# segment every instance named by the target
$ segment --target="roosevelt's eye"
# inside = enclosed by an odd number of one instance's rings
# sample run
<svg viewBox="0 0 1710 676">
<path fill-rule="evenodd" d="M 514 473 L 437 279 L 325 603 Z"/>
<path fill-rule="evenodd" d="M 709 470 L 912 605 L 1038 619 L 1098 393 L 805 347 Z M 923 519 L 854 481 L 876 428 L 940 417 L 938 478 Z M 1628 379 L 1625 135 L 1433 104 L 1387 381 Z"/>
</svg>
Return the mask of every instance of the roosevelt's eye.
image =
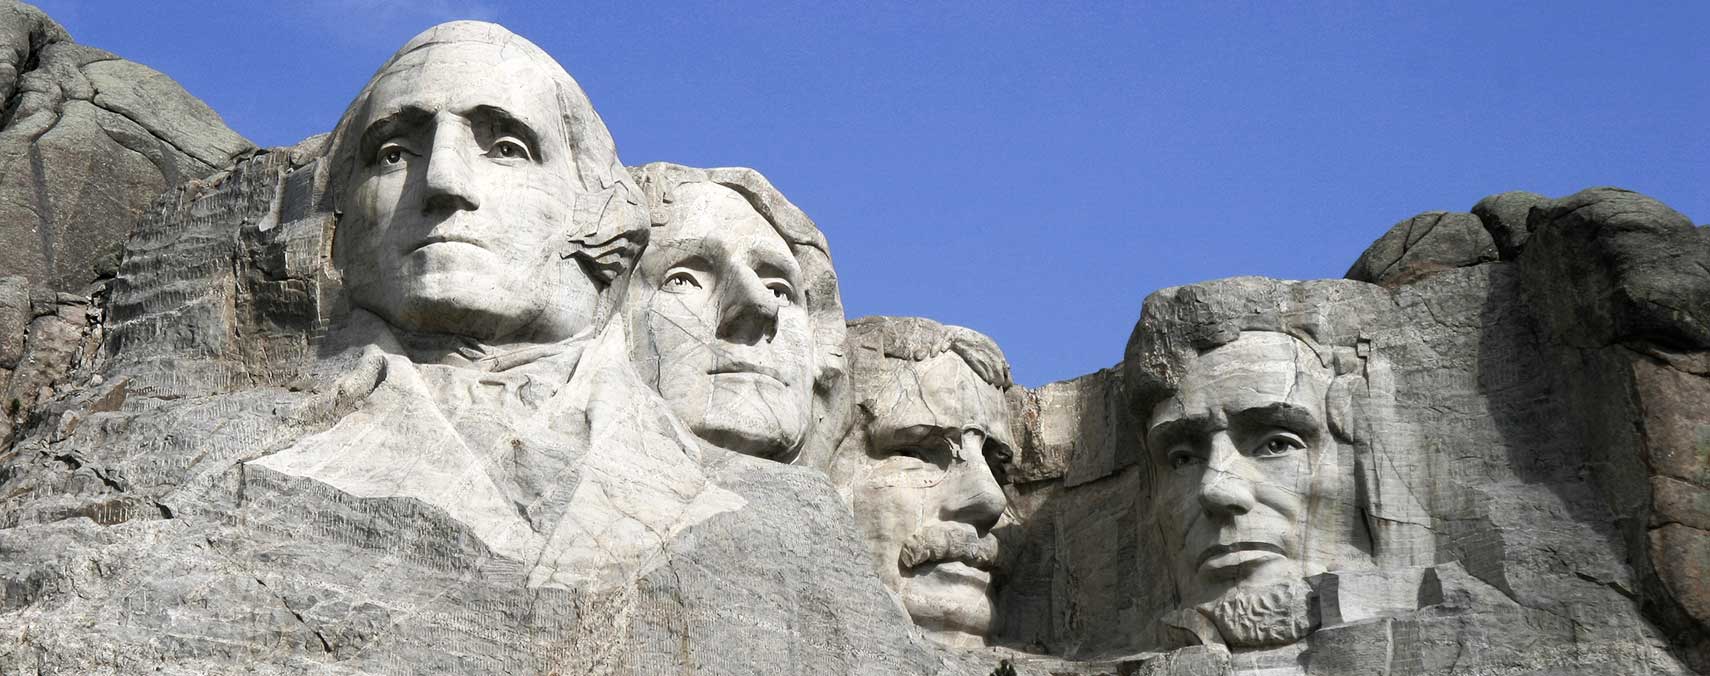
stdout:
<svg viewBox="0 0 1710 676">
<path fill-rule="evenodd" d="M 680 270 L 671 273 L 665 278 L 662 288 L 668 291 L 680 293 L 703 287 L 692 273 Z"/>
<path fill-rule="evenodd" d="M 1267 437 L 1253 450 L 1252 455 L 1256 457 L 1276 457 L 1285 456 L 1306 447 L 1304 442 L 1298 437 L 1292 434 L 1278 432 Z"/>
<path fill-rule="evenodd" d="M 520 140 L 514 137 L 503 137 L 494 141 L 487 152 L 490 157 L 507 159 L 531 159 L 526 145 Z"/>
</svg>

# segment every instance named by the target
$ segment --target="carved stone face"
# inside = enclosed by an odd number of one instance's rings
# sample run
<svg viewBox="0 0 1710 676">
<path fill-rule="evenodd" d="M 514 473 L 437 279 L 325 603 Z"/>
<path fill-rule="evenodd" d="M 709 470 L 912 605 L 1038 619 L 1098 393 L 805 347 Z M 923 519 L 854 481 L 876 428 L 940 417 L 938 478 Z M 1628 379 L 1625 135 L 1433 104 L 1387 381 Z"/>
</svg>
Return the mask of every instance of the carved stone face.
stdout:
<svg viewBox="0 0 1710 676">
<path fill-rule="evenodd" d="M 354 122 L 361 131 L 355 164 L 345 189 L 335 251 L 353 302 L 404 329 L 470 336 L 485 340 L 513 338 L 542 342 L 570 337 L 590 324 L 599 292 L 594 283 L 569 256 L 568 233 L 575 199 L 576 167 L 566 140 L 552 75 L 540 64 L 484 43 L 435 44 L 403 56 L 376 80 L 366 108 Z"/>
<path fill-rule="evenodd" d="M 1338 446 L 1329 429 L 1324 403 L 1332 375 L 1305 344 L 1281 333 L 1248 332 L 1235 341 L 1198 356 L 1182 379 L 1179 393 L 1155 406 L 1147 425 L 1147 444 L 1154 464 L 1156 512 L 1184 606 L 1218 601 L 1234 590 L 1286 584 L 1323 571 L 1351 546 L 1345 515 L 1354 470 L 1340 466 Z"/>
<path fill-rule="evenodd" d="M 919 362 L 887 358 L 890 370 L 883 374 L 864 374 L 884 381 L 859 385 L 861 390 L 878 393 L 864 403 L 872 417 L 866 428 L 867 452 L 846 452 L 833 476 L 851 492 L 853 509 L 883 582 L 899 595 L 912 619 L 936 639 L 951 644 L 979 645 L 992 626 L 991 588 L 997 561 L 997 540 L 990 534 L 1008 505 L 991 467 L 1009 454 L 1007 409 L 1001 390 L 983 381 L 957 354 L 947 352 Z"/>
<path fill-rule="evenodd" d="M 712 182 L 691 182 L 676 186 L 668 224 L 656 227 L 633 275 L 628 297 L 632 357 L 643 378 L 665 398 L 675 414 L 701 438 L 720 447 L 760 457 L 785 459 L 799 449 L 811 425 L 815 367 L 815 343 L 802 289 L 801 270 L 790 248 L 772 225 L 738 193 Z"/>
</svg>

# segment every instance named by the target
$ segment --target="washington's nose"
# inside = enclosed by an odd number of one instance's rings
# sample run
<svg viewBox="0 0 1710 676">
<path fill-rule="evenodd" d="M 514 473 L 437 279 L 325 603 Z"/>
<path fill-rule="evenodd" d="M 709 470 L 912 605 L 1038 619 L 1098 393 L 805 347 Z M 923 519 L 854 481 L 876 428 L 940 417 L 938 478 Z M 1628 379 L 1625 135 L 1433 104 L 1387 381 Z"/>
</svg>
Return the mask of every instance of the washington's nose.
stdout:
<svg viewBox="0 0 1710 676">
<path fill-rule="evenodd" d="M 726 277 L 725 283 L 721 284 L 723 296 L 717 334 L 721 340 L 750 345 L 770 341 L 775 337 L 777 325 L 778 301 L 757 275 L 750 271 L 742 270 Z"/>
<path fill-rule="evenodd" d="M 997 523 L 1007 506 L 1007 498 L 984 457 L 985 434 L 980 430 L 970 429 L 963 432 L 958 450 L 959 460 L 952 462 L 947 479 L 949 496 L 943 506 L 942 518 L 948 521 L 958 521 L 974 525 L 982 535 L 986 533 Z"/>
<path fill-rule="evenodd" d="M 1241 476 L 1236 465 L 1243 462 L 1243 457 L 1225 432 L 1213 436 L 1209 457 L 1198 487 L 1198 499 L 1203 509 L 1209 514 L 1221 517 L 1230 517 L 1245 514 L 1254 507 L 1255 501 L 1250 481 Z"/>
<path fill-rule="evenodd" d="M 426 162 L 424 209 L 431 213 L 478 209 L 481 203 L 474 185 L 472 161 L 468 149 L 475 143 L 472 135 L 463 121 L 443 115 L 436 121 L 433 139 Z"/>
</svg>

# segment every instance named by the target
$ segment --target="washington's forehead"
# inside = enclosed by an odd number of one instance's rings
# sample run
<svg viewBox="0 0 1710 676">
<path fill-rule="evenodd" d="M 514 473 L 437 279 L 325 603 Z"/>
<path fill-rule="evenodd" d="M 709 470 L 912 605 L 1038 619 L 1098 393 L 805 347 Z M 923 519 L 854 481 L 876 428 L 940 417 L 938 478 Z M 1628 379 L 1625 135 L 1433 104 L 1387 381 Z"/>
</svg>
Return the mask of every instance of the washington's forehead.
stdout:
<svg viewBox="0 0 1710 676">
<path fill-rule="evenodd" d="M 442 43 L 419 49 L 403 56 L 386 68 L 375 83 L 370 101 L 371 117 L 377 119 L 406 108 L 413 108 L 436 112 L 442 110 L 461 112 L 480 106 L 499 108 L 532 124 L 542 124 L 556 105 L 556 84 L 552 72 L 523 53 L 481 43 Z"/>
</svg>

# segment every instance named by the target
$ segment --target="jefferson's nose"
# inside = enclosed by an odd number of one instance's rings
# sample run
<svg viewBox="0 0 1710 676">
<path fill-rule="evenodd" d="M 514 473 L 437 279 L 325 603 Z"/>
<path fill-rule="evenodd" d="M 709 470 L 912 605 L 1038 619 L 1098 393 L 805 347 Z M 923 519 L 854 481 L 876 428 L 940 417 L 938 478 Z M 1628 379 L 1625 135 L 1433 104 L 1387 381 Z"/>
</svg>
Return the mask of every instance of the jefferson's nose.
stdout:
<svg viewBox="0 0 1710 676">
<path fill-rule="evenodd" d="M 1251 483 L 1239 473 L 1238 464 L 1246 461 L 1225 431 L 1212 436 L 1209 457 L 1198 487 L 1198 500 L 1207 514 L 1226 518 L 1247 513 L 1255 504 Z"/>
<path fill-rule="evenodd" d="M 948 521 L 958 521 L 974 525 L 982 535 L 988 532 L 998 521 L 1007 506 L 1007 500 L 984 456 L 985 433 L 975 428 L 963 431 L 958 452 L 959 460 L 953 460 L 943 488 L 946 493 L 940 517 Z"/>
<path fill-rule="evenodd" d="M 473 135 L 466 124 L 460 119 L 441 113 L 436 120 L 432 144 L 426 161 L 424 209 L 429 213 L 479 209 L 480 201 L 474 183 L 471 149 L 476 144 Z"/>
<path fill-rule="evenodd" d="M 722 340 L 749 345 L 772 341 L 776 332 L 779 301 L 754 272 L 747 270 L 738 270 L 721 280 L 722 299 L 717 336 Z"/>
</svg>

